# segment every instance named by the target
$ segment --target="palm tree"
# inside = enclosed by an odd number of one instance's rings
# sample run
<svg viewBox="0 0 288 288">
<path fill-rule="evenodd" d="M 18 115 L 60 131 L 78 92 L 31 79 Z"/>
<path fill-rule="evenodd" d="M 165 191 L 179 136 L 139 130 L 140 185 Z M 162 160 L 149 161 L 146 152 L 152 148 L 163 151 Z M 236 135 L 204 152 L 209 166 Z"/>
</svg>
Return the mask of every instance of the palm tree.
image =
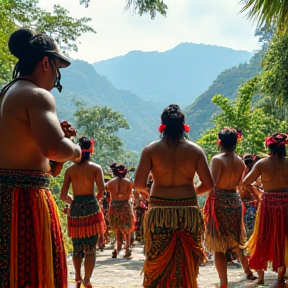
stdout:
<svg viewBox="0 0 288 288">
<path fill-rule="evenodd" d="M 288 0 L 242 0 L 239 2 L 244 4 L 244 5 L 240 12 L 248 11 L 248 19 L 255 21 L 257 21 L 258 28 L 264 25 L 272 26 L 276 25 L 279 30 L 286 30 L 288 27 Z"/>
</svg>

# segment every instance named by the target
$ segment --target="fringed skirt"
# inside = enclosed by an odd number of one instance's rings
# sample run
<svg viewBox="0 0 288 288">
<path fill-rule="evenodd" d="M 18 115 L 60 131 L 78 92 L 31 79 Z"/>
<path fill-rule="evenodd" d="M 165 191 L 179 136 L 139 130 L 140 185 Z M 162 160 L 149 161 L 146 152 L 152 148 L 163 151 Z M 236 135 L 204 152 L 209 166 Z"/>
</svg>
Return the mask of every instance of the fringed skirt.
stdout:
<svg viewBox="0 0 288 288">
<path fill-rule="evenodd" d="M 253 233 L 255 221 L 256 217 L 257 207 L 258 206 L 257 201 L 252 198 L 248 198 L 250 199 L 244 199 L 242 200 L 244 207 L 243 213 L 244 215 L 244 222 L 246 234 L 247 239 L 249 239 Z"/>
<path fill-rule="evenodd" d="M 109 208 L 108 215 L 110 229 L 113 231 L 120 230 L 122 234 L 128 234 L 134 231 L 135 227 L 135 220 L 136 220 L 130 204 L 127 200 L 112 200 L 112 201 Z"/>
<path fill-rule="evenodd" d="M 236 248 L 244 244 L 245 238 L 245 231 L 242 212 L 242 203 L 239 194 L 234 191 L 230 191 L 214 189 L 214 190 L 210 192 L 206 200 L 204 208 L 205 236 L 205 246 L 209 251 L 226 253 L 227 250 Z"/>
<path fill-rule="evenodd" d="M 73 246 L 73 253 L 76 254 L 84 252 L 85 253 L 95 251 L 99 234 L 105 233 L 106 227 L 104 216 L 100 208 L 98 201 L 94 195 L 76 195 L 71 205 L 70 214 L 68 217 L 68 235 L 72 238 Z"/>
<path fill-rule="evenodd" d="M 197 278 L 199 271 L 199 266 L 205 259 L 201 241 L 203 234 L 203 221 L 201 213 L 198 207 L 191 205 L 195 205 L 195 198 L 181 199 L 170 199 L 151 196 L 148 210 L 145 215 L 143 220 L 145 243 L 146 259 L 144 263 L 144 279 L 143 286 L 152 288 L 156 287 L 167 288 L 197 288 Z"/>
<path fill-rule="evenodd" d="M 273 271 L 277 271 L 278 268 L 284 265 L 288 268 L 288 192 L 263 192 L 262 199 L 259 204 L 255 224 L 254 231 L 250 239 L 246 244 L 247 248 L 250 253 L 250 257 L 249 266 L 254 269 L 267 269 L 267 262 L 272 262 L 273 267 Z"/>
<path fill-rule="evenodd" d="M 66 258 L 58 216 L 58 210 L 53 197 L 48 189 L 50 174 L 36 171 L 24 171 L 0 169 L 0 275 L 0 288 L 20 288 L 24 287 L 35 288 L 67 288 L 67 273 Z"/>
</svg>

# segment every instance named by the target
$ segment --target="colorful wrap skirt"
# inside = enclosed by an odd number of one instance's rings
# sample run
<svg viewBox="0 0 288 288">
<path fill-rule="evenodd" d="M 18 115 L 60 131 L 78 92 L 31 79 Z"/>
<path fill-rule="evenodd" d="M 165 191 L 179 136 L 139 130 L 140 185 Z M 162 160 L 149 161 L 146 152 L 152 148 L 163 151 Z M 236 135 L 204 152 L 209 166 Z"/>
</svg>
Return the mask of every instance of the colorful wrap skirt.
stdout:
<svg viewBox="0 0 288 288">
<path fill-rule="evenodd" d="M 253 233 L 256 216 L 257 208 L 258 204 L 257 203 L 253 198 L 248 198 L 250 199 L 244 199 L 242 200 L 244 207 L 243 213 L 244 215 L 244 222 L 246 234 L 247 239 L 249 239 Z"/>
<path fill-rule="evenodd" d="M 150 196 L 149 210 L 145 214 L 143 222 L 144 229 L 145 249 L 146 258 L 143 269 L 144 273 L 144 277 L 143 286 L 152 288 L 156 287 L 167 288 L 197 288 L 197 278 L 199 271 L 199 265 L 205 260 L 204 251 L 201 242 L 204 229 L 203 220 L 200 209 L 195 206 L 195 198 L 179 199 L 170 199 Z"/>
<path fill-rule="evenodd" d="M 0 288 L 21 288 L 25 287 L 34 288 L 67 288 L 67 273 L 66 258 L 58 216 L 58 210 L 53 197 L 48 189 L 50 174 L 38 171 L 25 171 L 0 169 L 0 275 Z"/>
<path fill-rule="evenodd" d="M 284 265 L 288 268 L 288 192 L 264 192 L 261 200 L 258 206 L 253 234 L 246 244 L 246 246 L 250 254 L 249 266 L 253 269 L 267 269 L 267 262 L 272 262 L 273 267 L 273 271 L 277 271 L 278 268 Z"/>
<path fill-rule="evenodd" d="M 130 204 L 128 200 L 112 200 L 109 208 L 108 215 L 110 229 L 113 231 L 120 230 L 122 234 L 128 234 L 134 231 L 135 227 L 135 217 Z"/>
<path fill-rule="evenodd" d="M 106 225 L 105 221 L 104 216 L 100 208 L 98 201 L 94 195 L 76 195 L 73 200 L 68 218 L 68 235 L 72 238 L 73 246 L 73 254 L 85 253 L 89 252 L 96 251 L 96 247 L 99 234 L 104 234 L 106 229 Z"/>
<path fill-rule="evenodd" d="M 215 189 L 210 192 L 206 200 L 204 208 L 205 236 L 205 246 L 209 251 L 226 253 L 227 250 L 236 248 L 245 243 L 245 230 L 242 211 L 242 203 L 239 194 L 233 191 Z"/>
</svg>

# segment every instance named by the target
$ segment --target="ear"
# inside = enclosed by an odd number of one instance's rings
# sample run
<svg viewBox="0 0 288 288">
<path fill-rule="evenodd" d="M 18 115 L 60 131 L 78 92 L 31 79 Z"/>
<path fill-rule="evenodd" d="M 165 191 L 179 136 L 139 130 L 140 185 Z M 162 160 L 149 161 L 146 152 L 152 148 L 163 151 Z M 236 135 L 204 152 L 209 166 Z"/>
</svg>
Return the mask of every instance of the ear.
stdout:
<svg viewBox="0 0 288 288">
<path fill-rule="evenodd" d="M 50 65 L 49 60 L 47 56 L 45 56 L 42 60 L 41 65 L 42 63 L 42 67 L 44 71 L 47 71 Z"/>
</svg>

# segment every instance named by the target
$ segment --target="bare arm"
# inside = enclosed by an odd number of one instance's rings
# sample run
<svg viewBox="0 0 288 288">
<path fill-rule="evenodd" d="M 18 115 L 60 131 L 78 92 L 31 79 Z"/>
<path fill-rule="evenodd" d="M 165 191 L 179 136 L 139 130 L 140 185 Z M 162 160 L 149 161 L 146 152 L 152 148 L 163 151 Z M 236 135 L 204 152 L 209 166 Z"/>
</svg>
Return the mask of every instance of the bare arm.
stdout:
<svg viewBox="0 0 288 288">
<path fill-rule="evenodd" d="M 97 188 L 98 192 L 97 195 L 97 199 L 99 200 L 103 198 L 105 189 L 104 177 L 103 172 L 101 168 L 102 167 L 98 167 L 95 179 L 95 181 Z"/>
<path fill-rule="evenodd" d="M 204 194 L 212 189 L 213 189 L 214 185 L 210 170 L 208 165 L 206 156 L 203 151 L 204 150 L 201 150 L 197 162 L 196 167 L 196 171 L 198 175 L 201 182 L 201 184 L 194 190 L 196 190 L 196 194 L 200 196 L 200 195 Z"/>
<path fill-rule="evenodd" d="M 152 167 L 152 165 L 150 157 L 146 147 L 145 147 L 142 152 L 139 164 L 136 171 L 135 176 L 134 185 L 135 189 L 136 189 L 142 192 L 147 192 L 146 187 L 147 180 Z"/>
<path fill-rule="evenodd" d="M 79 158 L 81 152 L 80 147 L 76 145 L 69 139 L 65 138 L 58 119 L 56 113 L 56 109 L 55 100 L 52 94 L 47 91 L 43 89 L 37 89 L 34 94 L 28 98 L 27 111 L 30 123 L 31 131 L 34 138 L 36 142 L 40 148 L 44 156 L 49 159 L 59 162 L 64 162 L 68 160 L 74 160 Z"/>
<path fill-rule="evenodd" d="M 69 169 L 67 169 L 65 173 L 64 180 L 61 190 L 60 197 L 59 196 L 60 200 L 61 200 L 71 205 L 71 204 L 73 200 L 71 196 L 67 194 L 70 186 L 71 181 L 69 173 Z"/>
<path fill-rule="evenodd" d="M 251 191 L 255 197 L 259 199 L 261 194 L 262 193 L 251 184 L 258 179 L 261 174 L 260 163 L 257 162 L 253 167 L 251 171 L 245 176 L 243 180 L 242 185 L 244 189 L 247 189 L 252 188 L 248 191 Z"/>
</svg>

